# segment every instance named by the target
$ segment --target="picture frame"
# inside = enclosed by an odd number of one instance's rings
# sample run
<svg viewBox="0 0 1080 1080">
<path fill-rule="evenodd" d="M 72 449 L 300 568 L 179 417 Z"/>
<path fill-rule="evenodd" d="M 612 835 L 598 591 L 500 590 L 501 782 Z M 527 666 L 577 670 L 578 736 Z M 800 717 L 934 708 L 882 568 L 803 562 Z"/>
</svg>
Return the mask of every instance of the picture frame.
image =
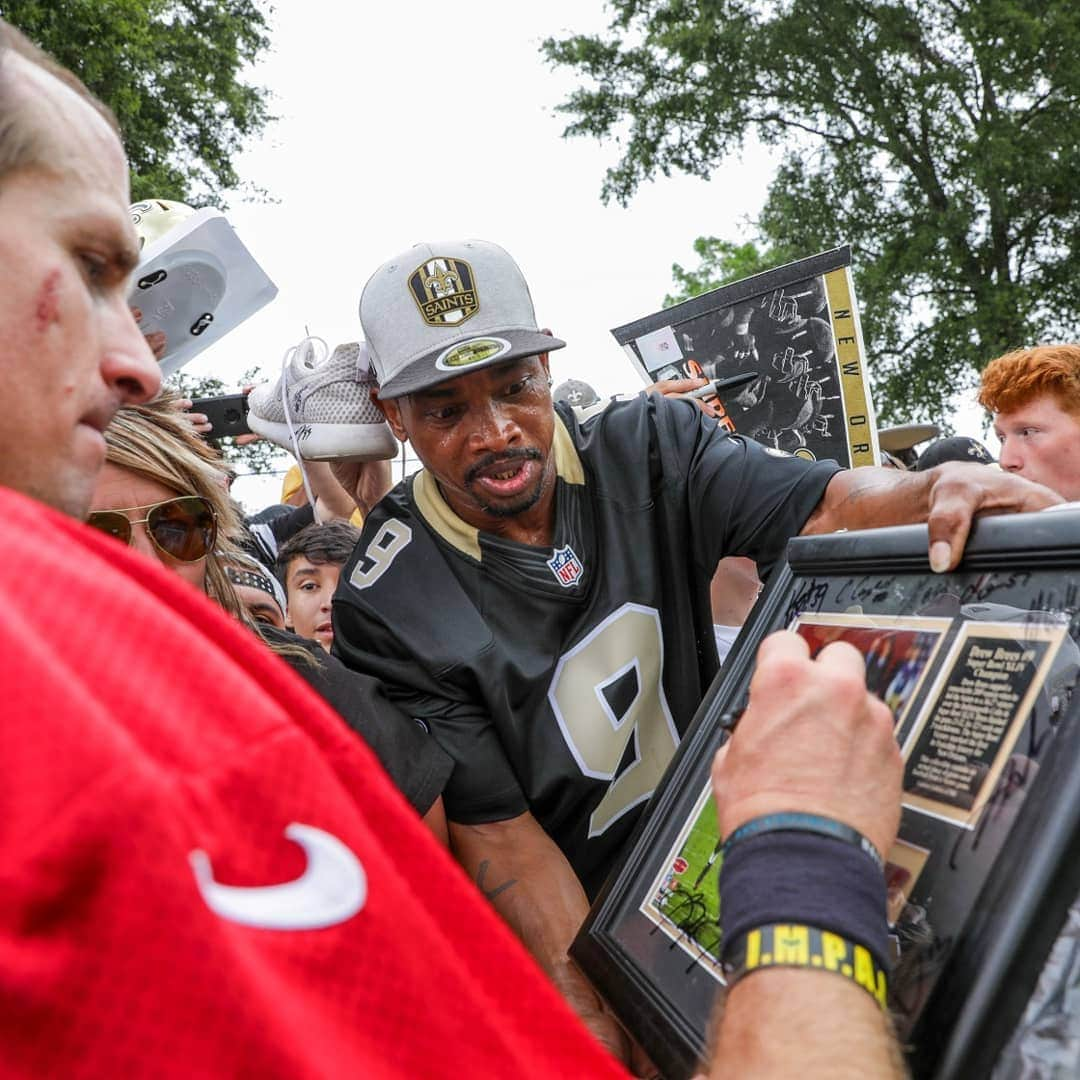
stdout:
<svg viewBox="0 0 1080 1080">
<path fill-rule="evenodd" d="M 770 447 L 813 460 L 831 459 L 847 467 L 880 463 L 877 430 L 857 304 L 851 274 L 851 249 L 845 245 L 726 285 L 611 330 L 647 385 L 667 379 L 704 376 L 714 380 L 744 374 L 754 379 L 720 394 L 721 423 Z"/>
<path fill-rule="evenodd" d="M 894 965 L 889 1006 L 914 1076 L 943 1079 L 987 1075 L 1023 1011 L 1049 951 L 1080 888 L 1080 705 L 1080 508 L 977 520 L 960 566 L 948 575 L 930 573 L 925 525 L 796 538 L 744 627 L 628 845 L 624 859 L 602 889 L 571 949 L 574 959 L 668 1080 L 693 1076 L 706 1052 L 712 1017 L 724 989 L 715 893 L 720 860 L 709 782 L 711 759 L 726 737 L 724 719 L 744 707 L 758 644 L 772 630 L 792 626 L 815 649 L 845 637 L 868 657 L 868 682 L 892 708 L 905 765 L 902 818 L 897 845 L 886 855 Z"/>
</svg>

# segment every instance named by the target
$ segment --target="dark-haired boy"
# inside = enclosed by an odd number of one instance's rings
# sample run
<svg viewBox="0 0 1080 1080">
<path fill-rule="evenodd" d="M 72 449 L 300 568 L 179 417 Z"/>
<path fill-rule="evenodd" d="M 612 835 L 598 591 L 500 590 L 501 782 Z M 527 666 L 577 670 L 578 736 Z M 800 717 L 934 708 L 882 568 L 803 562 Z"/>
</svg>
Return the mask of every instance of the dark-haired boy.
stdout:
<svg viewBox="0 0 1080 1080">
<path fill-rule="evenodd" d="M 330 522 L 306 526 L 286 542 L 280 549 L 277 560 L 278 573 L 285 587 L 288 601 L 287 622 L 297 635 L 317 641 L 329 653 L 333 640 L 331 606 L 341 570 L 351 555 L 361 531 L 347 522 Z"/>
</svg>

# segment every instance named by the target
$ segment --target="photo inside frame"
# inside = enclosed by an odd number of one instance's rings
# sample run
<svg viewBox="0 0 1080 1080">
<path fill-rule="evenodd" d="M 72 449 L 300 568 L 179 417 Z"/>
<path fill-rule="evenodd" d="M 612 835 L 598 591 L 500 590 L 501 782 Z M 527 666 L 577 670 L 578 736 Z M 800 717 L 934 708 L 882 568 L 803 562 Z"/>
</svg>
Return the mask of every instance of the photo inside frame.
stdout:
<svg viewBox="0 0 1080 1080">
<path fill-rule="evenodd" d="M 657 876 L 640 910 L 670 941 L 722 984 L 726 983 L 721 972 L 718 880 L 722 863 L 721 842 L 711 785 L 705 785 L 694 812 L 675 845 L 670 859 Z"/>
<path fill-rule="evenodd" d="M 888 706 L 893 715 L 895 730 L 900 731 L 928 671 L 932 665 L 944 635 L 951 626 L 951 620 L 910 617 L 866 618 L 856 614 L 844 614 L 801 617 L 789 627 L 806 640 L 813 658 L 827 645 L 835 641 L 844 641 L 852 645 L 863 655 L 866 665 L 867 688 Z"/>
</svg>

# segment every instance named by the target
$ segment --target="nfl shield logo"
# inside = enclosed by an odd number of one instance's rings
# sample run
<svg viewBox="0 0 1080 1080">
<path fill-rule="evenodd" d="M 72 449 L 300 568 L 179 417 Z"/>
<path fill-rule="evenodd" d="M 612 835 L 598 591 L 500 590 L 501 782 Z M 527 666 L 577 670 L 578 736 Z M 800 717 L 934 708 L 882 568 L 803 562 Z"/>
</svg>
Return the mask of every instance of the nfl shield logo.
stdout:
<svg viewBox="0 0 1080 1080">
<path fill-rule="evenodd" d="M 428 325 L 436 327 L 456 327 L 479 311 L 479 302 L 471 266 L 463 260 L 437 257 L 422 264 L 409 277 L 410 290 L 424 320 Z"/>
<path fill-rule="evenodd" d="M 567 588 L 571 587 L 577 583 L 583 574 L 583 565 L 571 547 L 568 545 L 554 551 L 553 556 L 547 563 L 560 585 Z"/>
</svg>

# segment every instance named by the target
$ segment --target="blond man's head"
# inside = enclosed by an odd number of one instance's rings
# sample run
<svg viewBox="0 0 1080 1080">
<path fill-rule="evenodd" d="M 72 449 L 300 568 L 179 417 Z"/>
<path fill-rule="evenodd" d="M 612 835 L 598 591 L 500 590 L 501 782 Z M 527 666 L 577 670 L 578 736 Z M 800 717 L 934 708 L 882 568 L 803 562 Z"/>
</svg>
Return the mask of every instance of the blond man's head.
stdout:
<svg viewBox="0 0 1080 1080">
<path fill-rule="evenodd" d="M 160 372 L 127 306 L 128 278 L 139 256 L 128 208 L 128 170 L 113 117 L 74 76 L 59 67 L 9 24 L 0 20 L 0 377 L 5 387 L 5 423 L 0 435 L 0 484 L 20 491 L 75 516 L 84 515 L 105 455 L 104 429 L 121 403 L 148 400 L 160 386 Z"/>
<path fill-rule="evenodd" d="M 66 157 L 62 139 L 44 119 L 40 95 L 35 92 L 44 76 L 49 76 L 84 101 L 100 115 L 119 139 L 120 131 L 113 112 L 90 92 L 74 74 L 60 65 L 11 24 L 0 18 L 0 183 L 7 173 L 34 166 L 52 168 L 61 164 Z"/>
</svg>

